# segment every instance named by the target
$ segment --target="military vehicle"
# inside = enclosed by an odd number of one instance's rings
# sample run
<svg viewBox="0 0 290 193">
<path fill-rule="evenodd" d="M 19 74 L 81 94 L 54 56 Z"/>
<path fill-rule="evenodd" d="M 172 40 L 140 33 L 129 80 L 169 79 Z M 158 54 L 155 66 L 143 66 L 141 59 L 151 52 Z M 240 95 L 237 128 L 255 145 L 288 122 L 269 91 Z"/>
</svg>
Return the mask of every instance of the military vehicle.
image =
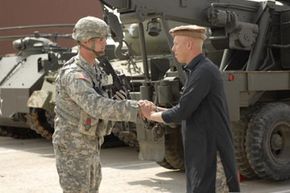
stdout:
<svg viewBox="0 0 290 193">
<path fill-rule="evenodd" d="M 77 53 L 77 47 L 71 48 L 61 47 L 56 43 L 58 39 L 63 38 L 71 39 L 71 34 L 56 34 L 58 33 L 46 34 L 40 33 L 36 31 L 34 34 L 26 35 L 0 36 L 0 40 L 14 40 L 12 43 L 17 53 L 6 55 L 0 58 L 0 135 L 11 136 L 17 138 L 26 138 L 35 137 L 39 135 L 51 141 L 54 130 L 54 126 L 55 86 L 55 81 L 58 69 L 69 59 Z M 105 142 L 104 147 L 110 147 L 124 144 L 115 137 L 119 136 L 123 141 L 132 146 L 137 144 L 136 141 L 131 142 L 129 139 L 136 139 L 136 133 L 119 132 L 125 123 L 120 123 L 114 131 L 115 135 L 110 135 L 105 137 Z M 72 28 L 74 24 L 64 24 L 52 25 L 47 25 L 20 26 L 5 28 L 0 28 L 0 31 L 8 29 L 36 28 L 67 27 Z M 109 41 L 107 47 L 107 55 L 109 59 L 114 58 L 114 41 Z M 133 135 L 134 137 L 127 136 Z"/>
<path fill-rule="evenodd" d="M 51 105 L 50 101 L 53 96 L 53 88 L 51 88 L 51 83 L 54 79 L 55 73 L 63 64 L 67 60 L 77 53 L 70 48 L 64 48 L 59 46 L 53 41 L 50 39 L 65 38 L 70 38 L 72 34 L 42 34 L 36 32 L 30 36 L 21 37 L 13 41 L 13 46 L 16 50 L 15 54 L 4 55 L 0 59 L 0 133 L 12 133 L 16 130 L 12 128 L 23 128 L 22 131 L 26 128 L 31 128 L 44 137 L 50 139 L 53 131 L 53 105 Z M 43 109 L 38 109 L 28 106 L 27 103 L 33 92 L 42 88 L 40 87 L 46 88 L 46 92 L 42 92 L 42 101 L 38 100 L 39 103 L 42 103 Z M 5 36 L 0 39 L 5 39 L 10 38 L 14 39 L 18 36 Z M 17 138 L 17 133 L 26 134 L 17 129 L 15 134 Z M 47 112 L 43 110 L 47 108 Z"/>
<path fill-rule="evenodd" d="M 181 24 L 195 24 L 208 27 L 209 38 L 205 45 L 205 54 L 215 62 L 219 67 L 223 77 L 229 107 L 237 161 L 240 173 L 247 178 L 262 178 L 276 180 L 290 179 L 290 108 L 289 104 L 290 94 L 290 37 L 290 2 L 286 0 L 277 1 L 273 0 L 263 1 L 229 0 L 206 0 L 202 1 L 194 0 L 145 0 L 100 0 L 107 7 L 106 18 L 113 32 L 113 38 L 120 43 L 117 50 L 120 60 L 111 63 L 122 63 L 142 65 L 142 75 L 132 76 L 131 82 L 132 86 L 131 97 L 138 99 L 149 99 L 159 106 L 170 107 L 177 103 L 184 81 L 181 65 L 176 62 L 170 51 L 172 44 L 172 38 L 168 32 L 171 27 Z M 155 161 L 166 168 L 183 169 L 183 153 L 180 135 L 180 125 L 165 125 L 149 122 L 138 124 L 136 128 L 137 137 L 140 147 L 140 158 Z M 120 20 L 113 14 L 116 12 L 120 13 Z M 127 51 L 121 49 L 127 46 Z"/>
</svg>

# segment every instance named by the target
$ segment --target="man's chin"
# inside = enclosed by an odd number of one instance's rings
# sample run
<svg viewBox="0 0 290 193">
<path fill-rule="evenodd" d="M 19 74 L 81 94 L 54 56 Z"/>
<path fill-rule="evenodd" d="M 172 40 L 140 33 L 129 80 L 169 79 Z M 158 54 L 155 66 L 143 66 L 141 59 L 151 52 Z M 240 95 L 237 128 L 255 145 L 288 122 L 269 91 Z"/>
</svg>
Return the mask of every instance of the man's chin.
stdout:
<svg viewBox="0 0 290 193">
<path fill-rule="evenodd" d="M 105 55 L 105 51 L 98 51 L 100 52 L 95 52 L 96 56 L 97 57 Z"/>
<path fill-rule="evenodd" d="M 182 63 L 180 59 L 176 57 L 175 57 L 177 62 L 180 63 Z"/>
</svg>

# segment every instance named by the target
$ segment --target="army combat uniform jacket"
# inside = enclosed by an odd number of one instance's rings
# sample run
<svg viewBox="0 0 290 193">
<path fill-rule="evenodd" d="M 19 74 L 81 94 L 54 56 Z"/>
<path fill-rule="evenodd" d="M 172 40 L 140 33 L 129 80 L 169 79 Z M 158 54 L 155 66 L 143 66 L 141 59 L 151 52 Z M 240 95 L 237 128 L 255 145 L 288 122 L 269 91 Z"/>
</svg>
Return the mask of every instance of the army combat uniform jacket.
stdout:
<svg viewBox="0 0 290 193">
<path fill-rule="evenodd" d="M 60 183 L 64 191 L 69 193 L 78 192 L 86 193 L 97 192 L 101 176 L 100 171 L 99 157 L 100 145 L 103 140 L 103 136 L 110 133 L 111 128 L 110 121 L 120 121 L 137 122 L 138 106 L 136 101 L 128 100 L 118 101 L 107 98 L 105 92 L 101 89 L 107 77 L 98 66 L 98 62 L 95 66 L 86 63 L 79 54 L 70 60 L 60 69 L 56 84 L 55 131 L 53 135 L 53 142 L 57 167 L 60 178 Z"/>
<path fill-rule="evenodd" d="M 98 138 L 110 133 L 110 128 L 109 121 L 125 121 L 136 122 L 137 118 L 138 108 L 137 102 L 128 100 L 124 101 L 117 101 L 106 98 L 106 94 L 102 89 L 104 83 L 107 75 L 99 69 L 97 69 L 93 66 L 88 64 L 78 55 L 67 62 L 61 70 L 57 79 L 56 94 L 56 105 L 55 109 L 56 117 L 55 124 L 54 143 L 59 143 L 61 139 L 64 135 L 71 135 L 75 136 L 75 134 L 86 136 L 92 139 Z M 69 126 L 75 129 L 69 131 L 61 128 Z"/>
</svg>

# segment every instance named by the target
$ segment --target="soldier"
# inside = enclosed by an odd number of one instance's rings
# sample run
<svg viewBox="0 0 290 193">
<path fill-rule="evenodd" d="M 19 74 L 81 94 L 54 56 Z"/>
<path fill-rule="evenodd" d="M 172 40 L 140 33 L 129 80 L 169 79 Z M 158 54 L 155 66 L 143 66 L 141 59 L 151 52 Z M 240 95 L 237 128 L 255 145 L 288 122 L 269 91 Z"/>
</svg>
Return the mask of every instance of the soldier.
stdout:
<svg viewBox="0 0 290 193">
<path fill-rule="evenodd" d="M 56 91 L 56 104 L 55 111 L 56 115 L 55 122 L 55 131 L 53 135 L 53 143 L 56 159 L 56 165 L 59 176 L 60 184 L 64 193 L 97 193 L 101 180 L 100 148 L 103 141 L 103 137 L 111 132 L 111 121 L 125 121 L 136 122 L 139 109 L 137 101 L 127 100 L 114 100 L 107 98 L 107 94 L 102 88 L 107 84 L 112 84 L 112 79 L 99 67 L 99 63 L 96 57 L 103 55 L 105 51 L 106 41 L 109 31 L 107 24 L 102 20 L 95 17 L 89 16 L 80 19 L 75 25 L 72 36 L 78 43 L 79 51 L 78 55 L 70 59 L 60 70 L 57 78 Z"/>
<path fill-rule="evenodd" d="M 206 38 L 206 28 L 193 25 L 175 27 L 169 31 L 174 39 L 172 50 L 178 62 L 183 64 L 187 79 L 185 83 L 183 93 L 177 105 L 169 109 L 158 107 L 153 112 L 152 103 L 147 102 L 141 105 L 142 113 L 147 119 L 163 123 L 182 122 L 182 135 L 184 151 L 184 157 L 187 189 L 187 193 L 213 193 L 217 191 L 227 191 L 216 187 L 217 154 L 219 153 L 227 180 L 223 181 L 221 178 L 223 174 L 221 165 L 219 164 L 217 185 L 221 186 L 226 183 L 230 192 L 238 192 L 240 191 L 234 155 L 234 148 L 229 123 L 229 119 L 226 99 L 223 86 L 223 81 L 218 67 L 202 54 L 203 43 Z"/>
</svg>

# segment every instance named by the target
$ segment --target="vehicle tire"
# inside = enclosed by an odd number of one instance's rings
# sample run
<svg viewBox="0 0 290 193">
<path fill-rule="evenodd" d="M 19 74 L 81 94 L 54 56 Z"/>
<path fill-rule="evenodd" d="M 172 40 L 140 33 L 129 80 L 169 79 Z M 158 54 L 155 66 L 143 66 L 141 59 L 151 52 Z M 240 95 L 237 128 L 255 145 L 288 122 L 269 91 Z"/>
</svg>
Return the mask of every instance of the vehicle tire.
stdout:
<svg viewBox="0 0 290 193">
<path fill-rule="evenodd" d="M 240 174 L 248 179 L 254 179 L 258 178 L 257 174 L 255 172 L 252 168 L 247 157 L 246 148 L 245 149 L 246 136 L 246 132 L 248 128 L 248 120 L 246 116 L 248 113 L 241 111 L 241 120 L 238 122 L 233 122 L 232 125 L 232 130 L 234 142 L 235 152 L 235 156 L 239 170 Z"/>
<path fill-rule="evenodd" d="M 22 139 L 27 139 L 37 138 L 41 137 L 34 131 L 28 128 L 9 127 L 0 127 L 0 136 L 13 137 L 11 138 Z"/>
<path fill-rule="evenodd" d="M 136 126 L 134 123 L 126 122 L 122 122 L 118 121 L 120 122 L 115 122 L 115 123 L 112 130 L 113 135 L 119 138 L 119 140 L 123 142 L 125 144 L 138 150 L 139 150 L 139 144 L 137 139 Z"/>
<path fill-rule="evenodd" d="M 104 136 L 104 141 L 102 145 L 102 149 L 111 148 L 125 146 L 125 143 L 118 138 L 118 137 L 113 134 L 108 135 Z"/>
<path fill-rule="evenodd" d="M 156 163 L 159 165 L 167 169 L 176 169 L 170 165 L 167 161 L 168 160 L 164 159 L 161 161 Z"/>
<path fill-rule="evenodd" d="M 263 106 L 252 118 L 249 123 L 249 127 L 247 131 L 246 142 L 246 149 L 248 158 L 251 165 L 259 177 L 268 179 L 279 180 L 284 180 L 290 178 L 290 108 L 287 104 L 281 103 L 271 103 Z"/>
<path fill-rule="evenodd" d="M 217 160 L 217 166 L 216 183 L 216 193 L 228 193 L 229 191 L 229 189 L 227 185 L 227 179 L 225 175 L 224 169 L 220 158 L 220 156 L 218 153 Z"/>
<path fill-rule="evenodd" d="M 181 132 L 180 128 L 167 128 L 169 132 L 165 134 L 165 156 L 164 160 L 160 163 L 156 162 L 160 165 L 164 167 L 164 163 L 168 163 L 168 167 L 166 167 L 164 168 L 175 169 L 184 170 L 184 160 L 183 155 L 184 157 L 182 142 Z M 169 167 L 171 166 L 172 168 Z"/>
<path fill-rule="evenodd" d="M 45 110 L 41 109 L 32 109 L 32 112 L 27 117 L 28 122 L 32 130 L 33 130 L 40 135 L 45 138 L 49 140 L 53 139 L 52 138 L 52 135 L 54 131 L 53 122 L 53 115 L 49 115 Z M 52 120 L 50 120 L 51 118 Z"/>
</svg>

